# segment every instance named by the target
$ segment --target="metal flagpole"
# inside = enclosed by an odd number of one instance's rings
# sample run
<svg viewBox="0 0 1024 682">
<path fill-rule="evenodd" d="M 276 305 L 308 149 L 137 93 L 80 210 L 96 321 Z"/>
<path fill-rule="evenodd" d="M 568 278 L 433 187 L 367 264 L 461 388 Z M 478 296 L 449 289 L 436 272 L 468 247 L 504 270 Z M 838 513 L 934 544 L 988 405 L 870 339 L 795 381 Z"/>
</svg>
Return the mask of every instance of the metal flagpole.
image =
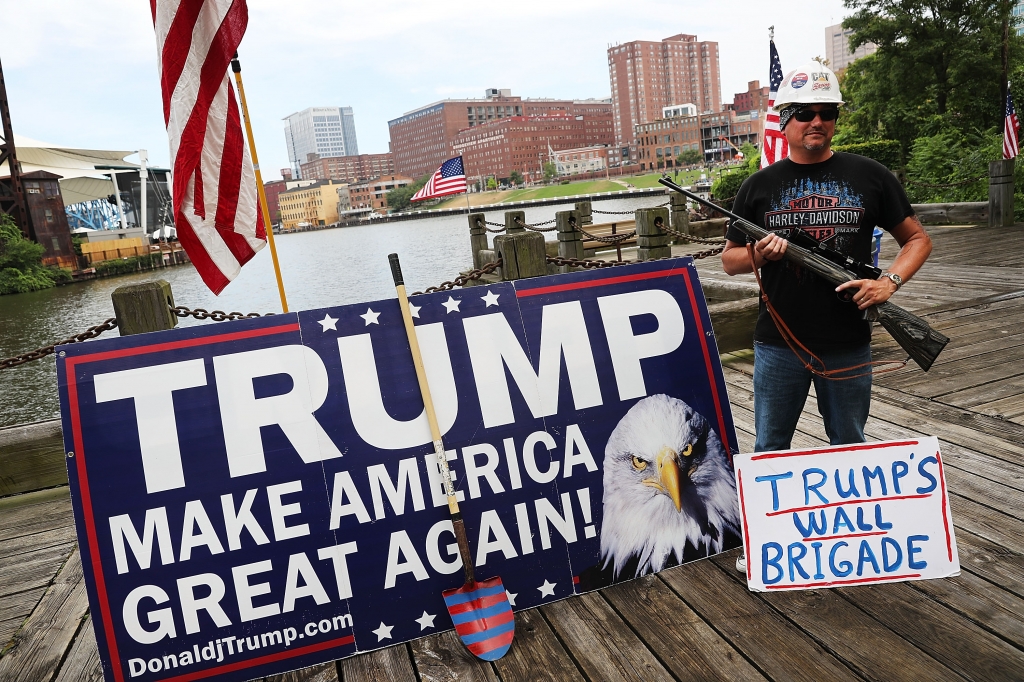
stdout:
<svg viewBox="0 0 1024 682">
<path fill-rule="evenodd" d="M 236 81 L 241 107 L 242 115 L 245 125 L 250 152 L 255 173 L 259 201 L 267 236 L 283 311 L 287 313 L 289 311 L 274 239 L 273 227 L 270 220 L 269 209 L 263 184 L 249 116 L 241 76 L 241 66 L 236 52 L 231 62 L 232 69 Z"/>
</svg>

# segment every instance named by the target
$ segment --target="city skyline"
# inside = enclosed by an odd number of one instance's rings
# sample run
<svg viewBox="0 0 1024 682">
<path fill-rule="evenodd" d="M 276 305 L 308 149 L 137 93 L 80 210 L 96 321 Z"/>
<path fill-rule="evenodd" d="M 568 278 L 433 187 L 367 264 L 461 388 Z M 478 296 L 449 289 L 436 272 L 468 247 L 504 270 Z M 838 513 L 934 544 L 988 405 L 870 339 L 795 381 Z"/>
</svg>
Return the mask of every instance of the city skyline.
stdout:
<svg viewBox="0 0 1024 682">
<path fill-rule="evenodd" d="M 843 0 L 825 0 L 817 11 L 800 13 L 783 24 L 772 7 L 755 2 L 725 2 L 724 12 L 702 13 L 699 2 L 640 1 L 626 8 L 606 0 L 552 4 L 527 0 L 515 7 L 481 7 L 468 14 L 459 3 L 443 0 L 426 7 L 409 1 L 380 6 L 326 7 L 314 3 L 283 7 L 268 0 L 249 0 L 250 24 L 239 51 L 261 167 L 266 181 L 279 177 L 279 170 L 290 166 L 280 120 L 294 112 L 325 103 L 344 103 L 358 114 L 356 125 L 360 153 L 388 152 L 388 121 L 436 100 L 478 98 L 486 87 L 505 87 L 524 98 L 579 99 L 610 97 L 607 48 L 635 40 L 659 41 L 676 33 L 694 34 L 720 45 L 722 99 L 744 90 L 749 80 L 767 81 L 768 26 L 776 23 L 776 41 L 785 69 L 825 53 L 823 29 L 844 17 Z M 148 6 L 127 0 L 96 0 L 87 7 L 70 1 L 44 5 L 0 0 L 0 16 L 20 30 L 11 33 L 1 52 L 16 133 L 64 146 L 99 149 L 148 149 L 151 164 L 165 167 L 168 162 L 167 140 L 163 125 L 155 43 Z M 422 56 L 439 50 L 435 35 L 453 35 L 460 60 L 442 71 Z M 56 107 L 52 88 L 41 86 L 56 76 L 61 83 L 76 83 L 72 106 Z M 516 36 L 515 51 L 495 51 L 505 33 Z M 564 27 L 572 24 L 572 49 L 564 49 Z M 742 26 L 720 17 L 745 16 Z"/>
</svg>

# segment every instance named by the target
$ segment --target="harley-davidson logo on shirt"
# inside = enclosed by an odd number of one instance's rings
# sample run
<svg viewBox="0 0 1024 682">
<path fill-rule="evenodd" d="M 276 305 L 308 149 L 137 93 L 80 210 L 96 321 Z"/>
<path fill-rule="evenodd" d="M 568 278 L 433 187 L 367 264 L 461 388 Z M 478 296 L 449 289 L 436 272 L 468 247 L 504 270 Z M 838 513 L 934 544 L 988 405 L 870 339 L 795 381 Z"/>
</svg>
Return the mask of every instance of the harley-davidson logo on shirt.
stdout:
<svg viewBox="0 0 1024 682">
<path fill-rule="evenodd" d="M 859 226 L 865 209 L 857 207 L 841 206 L 839 197 L 813 193 L 789 201 L 789 209 L 765 213 L 765 228 L 771 230 L 776 230 L 797 227 L 803 228 L 818 240 L 826 240 L 834 234 L 837 227 L 850 226 Z"/>
</svg>

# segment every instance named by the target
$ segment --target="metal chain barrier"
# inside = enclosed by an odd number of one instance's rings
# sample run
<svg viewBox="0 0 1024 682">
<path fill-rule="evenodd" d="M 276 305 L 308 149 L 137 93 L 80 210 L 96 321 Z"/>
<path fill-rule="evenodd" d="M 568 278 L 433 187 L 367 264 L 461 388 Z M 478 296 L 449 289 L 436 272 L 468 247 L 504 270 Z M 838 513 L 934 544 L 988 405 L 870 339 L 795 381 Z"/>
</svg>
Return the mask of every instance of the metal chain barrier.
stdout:
<svg viewBox="0 0 1024 682">
<path fill-rule="evenodd" d="M 701 238 L 686 234 L 663 225 L 659 227 L 664 235 L 665 233 L 687 241 L 701 244 L 712 245 L 722 245 L 726 242 L 725 238 L 717 238 L 713 239 Z"/>
<path fill-rule="evenodd" d="M 107 331 L 115 329 L 117 325 L 116 318 L 109 318 L 100 324 L 89 328 L 83 332 L 45 347 L 40 348 L 21 355 L 0 360 L 0 370 L 16 366 L 45 357 L 54 353 L 56 346 L 82 342 L 97 337 Z"/>
<path fill-rule="evenodd" d="M 450 281 L 446 281 L 435 287 L 429 287 L 423 291 L 414 292 L 410 295 L 416 295 L 450 290 L 456 287 L 461 287 L 470 281 L 478 279 L 484 275 L 491 273 L 502 265 L 502 259 L 498 259 L 480 268 L 469 271 L 465 275 L 461 275 Z"/>
<path fill-rule="evenodd" d="M 532 225 L 525 223 L 516 217 L 515 222 L 519 227 L 538 232 L 551 232 L 558 228 L 555 226 L 545 228 L 539 226 L 550 224 L 556 222 L 556 219 L 553 219 Z"/>
<path fill-rule="evenodd" d="M 558 266 L 565 266 L 578 267 L 587 269 L 594 268 L 603 268 L 634 264 L 642 262 L 651 262 L 661 260 L 666 260 L 672 258 L 678 258 L 681 256 L 671 256 L 643 261 L 607 261 L 587 259 L 578 259 L 553 256 L 546 256 L 546 262 Z M 725 247 L 721 247 L 685 255 L 695 260 L 703 259 L 721 254 Z"/>
<path fill-rule="evenodd" d="M 590 212 L 594 214 L 611 215 L 627 215 L 635 213 L 635 209 L 633 210 L 617 211 L 604 211 L 592 208 Z M 670 205 L 671 201 L 654 206 L 654 208 L 663 207 Z"/>
<path fill-rule="evenodd" d="M 198 320 L 212 319 L 217 322 L 259 317 L 272 315 L 275 313 L 251 313 L 245 314 L 238 312 L 232 312 L 228 313 L 218 310 L 208 311 L 202 308 L 190 309 L 185 306 L 169 306 L 170 312 L 180 318 L 192 317 Z"/>
</svg>

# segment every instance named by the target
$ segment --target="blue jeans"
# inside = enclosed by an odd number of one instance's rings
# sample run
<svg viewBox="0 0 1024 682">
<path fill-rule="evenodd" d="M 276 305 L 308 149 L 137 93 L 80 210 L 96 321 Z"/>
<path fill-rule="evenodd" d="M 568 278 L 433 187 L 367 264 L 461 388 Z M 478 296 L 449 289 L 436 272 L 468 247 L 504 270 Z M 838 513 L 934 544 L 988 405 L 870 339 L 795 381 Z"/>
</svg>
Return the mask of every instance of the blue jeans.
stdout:
<svg viewBox="0 0 1024 682">
<path fill-rule="evenodd" d="M 865 374 L 857 378 L 844 380 L 830 380 L 815 376 L 808 372 L 790 348 L 755 342 L 754 380 L 755 452 L 791 449 L 792 438 L 812 381 L 815 387 L 819 412 L 823 418 L 825 430 L 832 445 L 865 442 L 864 427 L 869 413 L 871 390 L 871 367 L 863 367 L 844 374 L 850 375 Z M 857 365 L 871 360 L 870 343 L 865 345 L 817 354 L 829 370 Z"/>
</svg>

